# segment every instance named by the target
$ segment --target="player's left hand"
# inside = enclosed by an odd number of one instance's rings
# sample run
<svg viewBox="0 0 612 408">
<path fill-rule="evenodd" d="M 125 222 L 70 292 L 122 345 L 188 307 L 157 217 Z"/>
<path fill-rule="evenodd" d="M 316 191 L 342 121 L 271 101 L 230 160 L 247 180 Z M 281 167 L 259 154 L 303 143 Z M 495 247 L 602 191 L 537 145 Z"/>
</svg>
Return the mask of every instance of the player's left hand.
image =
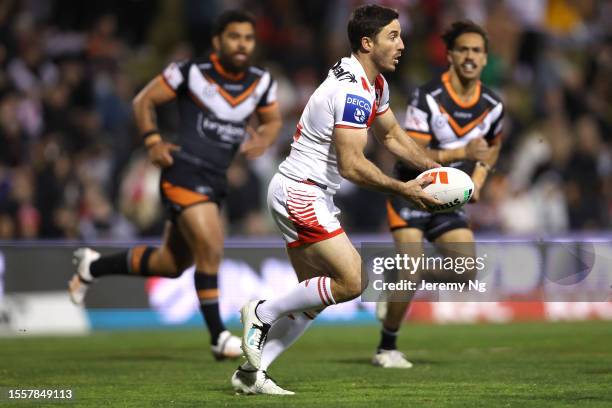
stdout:
<svg viewBox="0 0 612 408">
<path fill-rule="evenodd" d="M 247 139 L 241 144 L 239 152 L 244 155 L 247 159 L 251 160 L 256 158 L 262 155 L 268 147 L 267 143 L 263 140 L 262 136 L 257 133 L 256 130 L 249 126 L 247 126 L 246 130 L 249 135 Z"/>
</svg>

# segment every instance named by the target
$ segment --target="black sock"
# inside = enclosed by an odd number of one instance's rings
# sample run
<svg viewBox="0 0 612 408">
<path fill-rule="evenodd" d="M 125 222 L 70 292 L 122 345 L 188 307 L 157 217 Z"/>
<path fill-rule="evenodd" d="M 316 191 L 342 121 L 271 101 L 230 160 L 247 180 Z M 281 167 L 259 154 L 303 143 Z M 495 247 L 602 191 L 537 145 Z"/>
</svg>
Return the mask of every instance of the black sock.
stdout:
<svg viewBox="0 0 612 408">
<path fill-rule="evenodd" d="M 216 345 L 219 334 L 226 330 L 220 316 L 218 298 L 218 280 L 217 275 L 209 275 L 202 272 L 196 271 L 194 277 L 194 281 L 196 290 L 200 304 L 200 309 L 211 336 L 211 344 Z"/>
<path fill-rule="evenodd" d="M 378 350 L 393 350 L 397 349 L 396 342 L 399 330 L 395 330 L 395 331 L 388 329 L 383 326 L 381 332 L 381 340 L 378 347 Z"/>
<path fill-rule="evenodd" d="M 103 256 L 97 260 L 91 263 L 90 268 L 91 275 L 95 278 L 107 275 L 125 275 L 129 274 L 128 263 L 127 258 L 130 251 L 125 251 L 111 255 Z"/>
<path fill-rule="evenodd" d="M 91 275 L 95 278 L 107 275 L 134 275 L 149 276 L 148 261 L 151 254 L 155 249 L 151 247 L 139 246 L 128 251 L 124 251 L 116 254 L 105 256 L 91 263 L 90 268 Z"/>
</svg>

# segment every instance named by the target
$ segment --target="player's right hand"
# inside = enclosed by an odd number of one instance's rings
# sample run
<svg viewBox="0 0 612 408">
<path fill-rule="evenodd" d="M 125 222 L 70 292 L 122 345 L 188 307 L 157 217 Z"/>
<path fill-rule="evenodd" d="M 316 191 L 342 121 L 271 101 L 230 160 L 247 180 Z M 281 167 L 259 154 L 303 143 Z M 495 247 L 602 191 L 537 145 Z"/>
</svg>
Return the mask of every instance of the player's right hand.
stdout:
<svg viewBox="0 0 612 408">
<path fill-rule="evenodd" d="M 173 158 L 171 154 L 174 151 L 180 150 L 180 147 L 174 144 L 163 141 L 154 144 L 148 148 L 148 154 L 150 159 L 152 163 L 158 167 L 163 168 L 171 166 L 173 163 Z"/>
<path fill-rule="evenodd" d="M 480 137 L 470 141 L 466 146 L 465 150 L 466 152 L 466 159 L 471 160 L 478 161 L 482 161 L 486 160 L 490 152 L 488 144 L 484 138 Z"/>
<path fill-rule="evenodd" d="M 441 202 L 425 192 L 423 189 L 433 182 L 433 176 L 427 176 L 417 179 L 408 181 L 404 183 L 404 188 L 400 195 L 412 203 L 419 209 L 427 211 L 434 207 L 443 204 Z"/>
</svg>

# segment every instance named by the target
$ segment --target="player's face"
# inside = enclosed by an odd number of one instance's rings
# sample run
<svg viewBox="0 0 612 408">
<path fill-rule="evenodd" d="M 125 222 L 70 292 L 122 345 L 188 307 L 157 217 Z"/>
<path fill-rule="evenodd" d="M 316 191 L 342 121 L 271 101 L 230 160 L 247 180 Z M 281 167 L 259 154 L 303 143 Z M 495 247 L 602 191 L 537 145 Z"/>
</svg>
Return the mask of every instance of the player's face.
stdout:
<svg viewBox="0 0 612 408">
<path fill-rule="evenodd" d="M 400 22 L 396 19 L 383 28 L 377 35 L 374 40 L 374 46 L 372 49 L 372 58 L 374 62 L 378 67 L 381 72 L 395 71 L 398 62 L 404 48 L 403 42 L 400 36 L 401 32 Z"/>
<path fill-rule="evenodd" d="M 460 79 L 469 80 L 478 79 L 487 61 L 487 54 L 485 49 L 485 45 L 483 37 L 477 33 L 465 33 L 456 38 L 454 49 L 448 52 L 448 59 L 453 69 Z"/>
<path fill-rule="evenodd" d="M 224 31 L 220 35 L 213 38 L 213 44 L 215 51 L 218 55 L 224 67 L 230 71 L 244 71 L 250 64 L 250 60 L 255 48 L 255 37 L 254 28 L 252 24 L 248 22 L 235 22 L 227 25 Z"/>
</svg>

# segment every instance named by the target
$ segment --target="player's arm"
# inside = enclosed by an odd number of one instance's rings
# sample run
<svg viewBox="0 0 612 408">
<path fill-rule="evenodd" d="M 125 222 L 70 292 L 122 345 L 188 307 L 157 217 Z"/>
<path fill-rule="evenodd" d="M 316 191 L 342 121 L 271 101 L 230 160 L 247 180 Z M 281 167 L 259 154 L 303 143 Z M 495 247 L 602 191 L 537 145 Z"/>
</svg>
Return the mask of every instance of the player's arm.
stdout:
<svg viewBox="0 0 612 408">
<path fill-rule="evenodd" d="M 427 149 L 428 155 L 434 160 L 440 163 L 445 164 L 452 163 L 457 161 L 468 160 L 478 161 L 485 160 L 491 152 L 487 143 L 482 137 L 480 137 L 470 141 L 467 145 L 459 148 L 442 150 L 443 149 Z"/>
<path fill-rule="evenodd" d="M 149 156 L 152 162 L 161 167 L 165 167 L 170 166 L 173 162 L 171 151 L 178 149 L 178 146 L 163 141 L 157 126 L 156 114 L 155 110 L 157 106 L 167 103 L 176 98 L 176 92 L 167 84 L 162 76 L 158 75 L 145 86 L 135 97 L 132 104 L 136 123 L 139 130 L 144 139 L 144 143 L 148 150 Z"/>
<path fill-rule="evenodd" d="M 425 210 L 431 206 L 439 205 L 441 203 L 424 192 L 423 188 L 432 182 L 431 178 L 424 178 L 407 182 L 401 182 L 385 175 L 380 169 L 365 157 L 364 150 L 367 140 L 367 128 L 353 129 L 335 127 L 334 132 L 334 140 L 338 163 L 338 168 L 341 175 L 350 181 L 363 187 L 382 192 L 396 194 L 406 198 L 420 208 Z"/>
<path fill-rule="evenodd" d="M 472 174 L 472 178 L 474 185 L 474 192 L 471 199 L 472 202 L 477 202 L 480 197 L 480 192 L 486 181 L 488 175 L 497 162 L 502 145 L 501 138 L 497 138 L 493 145 L 488 149 L 490 154 L 482 160 L 477 161 Z"/>
<path fill-rule="evenodd" d="M 404 131 L 397 121 L 391 109 L 389 109 L 375 118 L 372 128 L 377 139 L 393 154 L 398 158 L 410 166 L 417 169 L 423 170 L 441 166 L 431 158 L 424 149 L 411 138 L 407 137 Z"/>
<path fill-rule="evenodd" d="M 282 124 L 281 114 L 277 102 L 274 103 L 262 109 L 257 109 L 257 114 L 260 125 L 255 129 L 246 127 L 250 137 L 240 146 L 240 152 L 245 155 L 248 159 L 253 159 L 260 156 L 265 150 L 275 142 L 278 137 Z"/>
<path fill-rule="evenodd" d="M 493 108 L 493 113 L 498 113 L 498 117 L 492 124 L 487 134 L 481 139 L 485 139 L 489 147 L 486 157 L 477 160 L 474 170 L 472 174 L 472 179 L 474 183 L 474 192 L 471 199 L 472 202 L 477 202 L 480 197 L 480 192 L 486 181 L 488 175 L 497 162 L 502 146 L 503 120 L 504 114 L 503 105 L 500 103 Z"/>
</svg>

